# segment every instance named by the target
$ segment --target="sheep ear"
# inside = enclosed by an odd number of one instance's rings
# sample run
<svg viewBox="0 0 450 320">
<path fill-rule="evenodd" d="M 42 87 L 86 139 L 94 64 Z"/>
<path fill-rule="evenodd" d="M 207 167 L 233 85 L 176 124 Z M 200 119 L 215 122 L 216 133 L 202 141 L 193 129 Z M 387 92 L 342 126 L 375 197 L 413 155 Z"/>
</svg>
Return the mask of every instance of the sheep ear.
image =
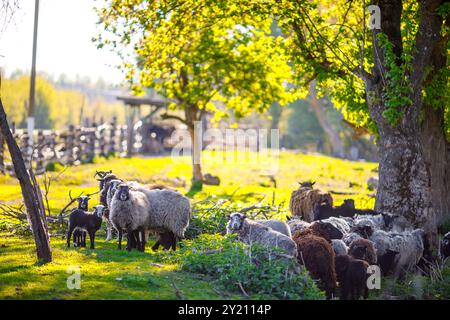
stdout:
<svg viewBox="0 0 450 320">
<path fill-rule="evenodd" d="M 231 219 L 231 215 L 229 214 L 227 214 L 226 217 L 228 220 Z"/>
<path fill-rule="evenodd" d="M 242 216 L 243 220 L 247 219 L 247 216 L 244 214 L 242 214 Z"/>
<path fill-rule="evenodd" d="M 315 185 L 316 182 L 314 180 L 312 183 L 311 181 L 311 186 Z"/>
</svg>

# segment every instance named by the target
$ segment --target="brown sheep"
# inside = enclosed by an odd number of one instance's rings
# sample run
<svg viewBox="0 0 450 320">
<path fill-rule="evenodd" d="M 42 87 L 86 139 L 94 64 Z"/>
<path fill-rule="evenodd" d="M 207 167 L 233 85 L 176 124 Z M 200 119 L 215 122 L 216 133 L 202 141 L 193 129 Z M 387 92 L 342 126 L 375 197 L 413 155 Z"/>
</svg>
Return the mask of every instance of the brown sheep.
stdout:
<svg viewBox="0 0 450 320">
<path fill-rule="evenodd" d="M 326 292 L 327 299 L 331 299 L 334 294 L 336 286 L 335 259 L 335 255 L 331 245 L 328 241 L 321 237 L 314 235 L 310 231 L 302 232 L 298 231 L 293 237 L 294 242 L 297 244 L 297 248 L 298 254 L 297 258 L 300 264 L 304 264 L 313 279 L 319 280 L 318 287 Z"/>
<path fill-rule="evenodd" d="M 289 207 L 291 212 L 293 216 L 298 216 L 302 217 L 304 221 L 309 222 L 314 221 L 314 210 L 317 205 L 324 203 L 328 204 L 333 207 L 333 202 L 331 194 L 317 189 L 313 189 L 314 182 L 304 182 L 300 184 L 300 188 L 292 192 L 291 195 Z"/>
<path fill-rule="evenodd" d="M 337 277 L 341 291 L 340 299 L 343 300 L 349 299 L 358 300 L 362 293 L 365 300 L 368 296 L 367 280 L 368 276 L 367 269 L 369 265 L 366 261 L 354 258 L 346 254 L 341 255 L 337 255 L 335 259 L 335 265 Z"/>
<path fill-rule="evenodd" d="M 375 247 L 373 242 L 369 240 L 361 238 L 362 239 L 357 239 L 352 242 L 349 247 L 349 255 L 356 259 L 359 259 L 364 260 L 370 264 L 371 265 L 373 265 L 377 263 L 377 256 Z"/>
</svg>

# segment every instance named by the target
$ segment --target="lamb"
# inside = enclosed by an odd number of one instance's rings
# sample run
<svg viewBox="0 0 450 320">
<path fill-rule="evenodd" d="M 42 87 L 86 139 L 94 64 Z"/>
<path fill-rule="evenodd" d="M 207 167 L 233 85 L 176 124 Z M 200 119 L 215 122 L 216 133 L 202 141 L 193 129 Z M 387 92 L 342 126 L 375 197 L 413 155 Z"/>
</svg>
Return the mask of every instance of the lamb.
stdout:
<svg viewBox="0 0 450 320">
<path fill-rule="evenodd" d="M 428 243 L 425 237 L 425 232 L 421 229 L 417 229 L 410 231 L 404 231 L 400 233 L 392 232 L 388 232 L 381 230 L 376 230 L 370 238 L 370 240 L 374 242 L 377 250 L 377 254 L 379 258 L 386 260 L 385 254 L 393 256 L 392 268 L 394 272 L 394 275 L 398 276 L 402 275 L 404 271 L 407 271 L 416 265 L 424 255 L 428 253 Z M 386 274 L 391 270 L 385 270 L 382 271 Z"/>
<path fill-rule="evenodd" d="M 334 294 L 336 286 L 335 259 L 335 254 L 330 243 L 323 238 L 307 232 L 298 231 L 293 237 L 294 242 L 297 244 L 298 258 L 299 263 L 304 265 L 309 272 L 312 278 L 318 280 L 318 287 L 326 292 L 327 299 L 331 299 Z"/>
<path fill-rule="evenodd" d="M 314 182 L 304 182 L 300 184 L 300 188 L 296 190 L 291 193 L 290 204 L 289 203 L 290 210 L 293 216 L 298 216 L 302 217 L 304 221 L 310 222 L 314 221 L 314 209 L 318 204 L 325 203 L 329 204 L 332 208 L 333 202 L 332 197 L 330 193 L 324 192 L 320 190 L 313 189 Z"/>
<path fill-rule="evenodd" d="M 112 199 L 110 211 L 110 220 L 117 231 L 119 235 L 118 244 L 118 248 L 121 249 L 121 243 L 123 234 L 123 230 L 127 232 L 127 243 L 126 250 L 131 251 L 134 242 L 136 242 L 138 251 L 144 251 L 145 245 L 144 230 L 148 223 L 149 219 L 149 213 L 150 203 L 146 195 L 142 192 L 134 190 L 130 190 L 130 186 L 122 182 L 119 186 Z"/>
<path fill-rule="evenodd" d="M 95 233 L 100 229 L 102 221 L 104 206 L 102 205 L 94 206 L 94 213 L 90 214 L 81 209 L 73 209 L 69 217 L 69 227 L 67 237 L 67 247 L 70 247 L 70 241 L 72 233 L 75 229 L 81 229 L 89 234 L 90 242 L 90 249 L 94 249 L 95 247 L 94 243 L 95 239 Z"/>
<path fill-rule="evenodd" d="M 364 260 L 365 261 L 372 265 L 376 264 L 377 262 L 377 256 L 375 247 L 373 242 L 369 240 L 365 239 L 359 239 L 355 240 L 351 243 L 348 251 L 349 255 L 356 259 Z"/>
<path fill-rule="evenodd" d="M 332 243 L 333 250 L 336 256 L 339 255 L 346 255 L 348 252 L 348 248 L 344 241 L 338 239 L 334 239 L 333 238 Z"/>
<path fill-rule="evenodd" d="M 246 244 L 259 243 L 266 247 L 278 247 L 284 250 L 289 255 L 293 257 L 297 257 L 297 247 L 294 241 L 289 237 L 269 227 L 252 220 L 247 219 L 245 215 L 240 213 L 233 213 L 229 216 L 229 220 L 226 227 L 227 234 L 237 234 L 238 240 L 239 240 Z"/>
<path fill-rule="evenodd" d="M 279 220 L 256 220 L 257 223 L 264 225 L 273 229 L 274 230 L 279 232 L 289 237 L 289 238 L 293 238 L 292 237 L 291 231 L 287 223 Z"/>
<path fill-rule="evenodd" d="M 447 232 L 441 241 L 440 246 L 440 250 L 439 250 L 442 261 L 445 261 L 448 256 L 449 258 L 450 254 L 450 232 Z"/>
<path fill-rule="evenodd" d="M 83 230 L 75 229 L 73 233 L 73 246 L 76 247 L 86 247 L 86 232 L 82 231 Z M 78 203 L 78 209 L 85 211 L 88 211 L 88 203 L 90 199 L 90 197 L 86 196 L 80 196 L 76 199 Z"/>
<path fill-rule="evenodd" d="M 364 299 L 368 299 L 368 291 L 367 282 L 368 276 L 367 270 L 369 265 L 365 260 L 356 259 L 349 255 L 344 254 L 342 255 L 337 255 L 335 259 L 335 265 L 337 277 L 341 290 L 340 300 L 344 300 L 348 299 L 357 300 L 363 294 Z"/>
</svg>

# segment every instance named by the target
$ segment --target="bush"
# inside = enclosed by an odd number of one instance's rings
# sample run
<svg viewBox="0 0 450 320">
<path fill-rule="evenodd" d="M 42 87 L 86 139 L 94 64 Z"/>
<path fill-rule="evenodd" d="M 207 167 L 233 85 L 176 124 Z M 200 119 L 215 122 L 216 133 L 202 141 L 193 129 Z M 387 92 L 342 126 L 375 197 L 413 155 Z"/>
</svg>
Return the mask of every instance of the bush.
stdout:
<svg viewBox="0 0 450 320">
<path fill-rule="evenodd" d="M 241 291 L 239 284 L 242 286 L 243 290 L 254 298 L 269 299 L 320 299 L 324 297 L 322 292 L 318 289 L 308 273 L 300 268 L 296 261 L 278 256 L 279 250 L 271 250 L 255 244 L 250 247 L 235 241 L 233 236 L 223 236 L 217 235 L 202 235 L 193 241 L 185 240 L 182 252 L 184 257 L 181 263 L 183 270 L 212 276 L 219 285 L 230 291 Z"/>
</svg>

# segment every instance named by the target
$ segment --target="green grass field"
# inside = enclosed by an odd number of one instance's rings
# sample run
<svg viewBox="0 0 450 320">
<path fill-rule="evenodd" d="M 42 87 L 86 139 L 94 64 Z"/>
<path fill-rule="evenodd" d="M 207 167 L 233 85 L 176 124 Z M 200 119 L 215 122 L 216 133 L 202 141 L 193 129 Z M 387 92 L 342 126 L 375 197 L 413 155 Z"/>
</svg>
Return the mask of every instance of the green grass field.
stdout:
<svg viewBox="0 0 450 320">
<path fill-rule="evenodd" d="M 52 236 L 53 263 L 42 265 L 37 264 L 34 249 L 34 243 L 31 237 L 18 235 L 7 231 L 0 231 L 0 299 L 177 299 L 176 290 L 186 299 L 240 299 L 245 298 L 238 290 L 230 292 L 215 285 L 214 281 L 207 276 L 181 271 L 182 258 L 179 252 L 152 252 L 149 244 L 145 253 L 118 251 L 115 242 L 105 242 L 103 229 L 98 234 L 95 250 L 71 248 L 67 250 L 62 234 Z M 224 163 L 213 163 L 214 154 L 206 153 L 203 171 L 220 176 L 221 186 L 204 186 L 203 190 L 193 195 L 192 203 L 207 199 L 228 199 L 236 205 L 248 206 L 263 199 L 263 203 L 273 201 L 284 208 L 282 212 L 286 213 L 290 194 L 297 186 L 298 181 L 314 179 L 318 188 L 334 192 L 335 205 L 339 205 L 346 198 L 354 198 L 358 207 L 371 208 L 374 203 L 374 192 L 366 189 L 367 178 L 376 176 L 377 164 L 346 161 L 329 157 L 281 152 L 278 163 L 267 162 L 263 158 L 258 164 L 250 164 L 241 159 Z M 98 185 L 94 178 L 95 170 L 111 170 L 121 178 L 149 183 L 163 183 L 174 186 L 183 193 L 187 193 L 190 183 L 191 169 L 188 158 L 178 159 L 174 164 L 169 156 L 160 158 L 98 159 L 92 164 L 67 168 L 62 174 L 53 171 L 47 175 L 59 178 L 52 183 L 49 195 L 49 202 L 52 215 L 56 215 L 68 201 L 69 189 L 74 197 L 81 192 L 90 193 L 97 191 Z M 0 176 L 0 202 L 10 204 L 21 204 L 21 192 L 15 178 Z M 79 267 L 81 272 L 81 290 L 69 290 L 66 284 L 69 267 Z M 274 175 L 278 182 L 275 190 L 268 177 L 269 173 Z M 186 180 L 184 187 L 174 183 L 176 177 Z M 265 169 L 276 165 L 280 168 L 275 173 Z M 97 195 L 90 202 L 91 207 L 97 203 Z"/>
</svg>

